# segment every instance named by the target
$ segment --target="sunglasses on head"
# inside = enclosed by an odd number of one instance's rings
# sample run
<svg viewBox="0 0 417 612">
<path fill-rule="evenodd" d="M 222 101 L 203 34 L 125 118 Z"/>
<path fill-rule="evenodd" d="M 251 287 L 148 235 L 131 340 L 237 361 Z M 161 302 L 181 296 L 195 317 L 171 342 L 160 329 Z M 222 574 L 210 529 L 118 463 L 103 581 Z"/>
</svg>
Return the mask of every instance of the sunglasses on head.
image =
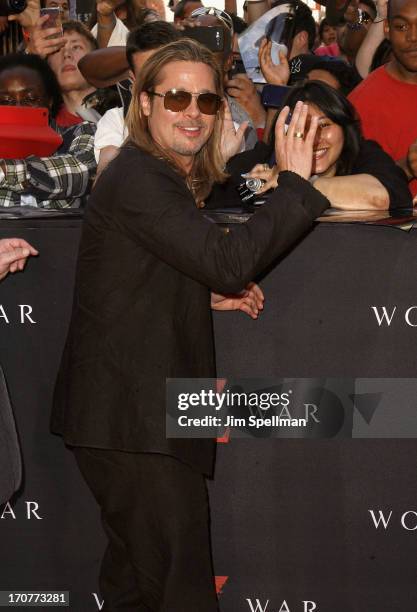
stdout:
<svg viewBox="0 0 417 612">
<path fill-rule="evenodd" d="M 191 18 L 195 18 L 201 16 L 208 15 L 212 15 L 218 18 L 230 31 L 233 36 L 233 21 L 229 14 L 223 10 L 212 7 L 199 7 L 192 12 L 190 16 Z"/>
<path fill-rule="evenodd" d="M 221 107 L 222 102 L 222 98 L 214 93 L 208 92 L 198 94 L 180 90 L 173 89 L 164 93 L 148 91 L 148 95 L 160 97 L 164 99 L 164 108 L 173 112 L 178 112 L 186 110 L 190 105 L 193 97 L 196 97 L 197 105 L 201 113 L 208 115 L 215 115 Z"/>
</svg>

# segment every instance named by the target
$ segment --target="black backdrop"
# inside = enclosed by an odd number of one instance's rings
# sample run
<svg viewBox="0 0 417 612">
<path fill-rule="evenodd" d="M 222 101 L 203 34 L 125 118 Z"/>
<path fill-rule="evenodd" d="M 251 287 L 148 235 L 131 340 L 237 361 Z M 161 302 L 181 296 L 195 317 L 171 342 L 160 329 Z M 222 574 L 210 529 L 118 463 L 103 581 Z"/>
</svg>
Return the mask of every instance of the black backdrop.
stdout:
<svg viewBox="0 0 417 612">
<path fill-rule="evenodd" d="M 417 447 L 415 440 L 231 440 L 220 444 L 215 479 L 210 485 L 215 570 L 221 590 L 219 597 L 222 612 L 308 612 L 315 609 L 326 612 L 415 612 L 417 605 L 415 544 L 417 501 L 416 489 Z M 48 425 L 52 389 L 70 313 L 74 266 L 80 230 L 79 220 L 1 222 L 0 236 L 20 235 L 40 249 L 40 257 L 31 261 L 25 273 L 9 276 L 0 286 L 0 354 L 16 417 L 24 458 L 24 483 L 18 495 L 0 513 L 1 562 L 0 589 L 70 590 L 70 609 L 79 612 L 100 609 L 96 577 L 104 545 L 97 508 L 60 439 L 49 434 Z M 404 233 L 392 228 L 340 225 L 320 225 L 261 281 L 266 297 L 265 311 L 256 323 L 239 313 L 215 313 L 215 329 L 219 375 L 230 378 L 279 376 L 292 377 L 416 377 L 416 329 L 405 324 L 403 312 L 414 303 L 417 256 L 417 232 Z M 378 327 L 370 305 L 398 306 L 392 327 Z M 369 510 L 382 511 L 388 522 L 376 528 Z M 20 318 L 21 308 L 28 313 L 35 323 Z"/>
</svg>

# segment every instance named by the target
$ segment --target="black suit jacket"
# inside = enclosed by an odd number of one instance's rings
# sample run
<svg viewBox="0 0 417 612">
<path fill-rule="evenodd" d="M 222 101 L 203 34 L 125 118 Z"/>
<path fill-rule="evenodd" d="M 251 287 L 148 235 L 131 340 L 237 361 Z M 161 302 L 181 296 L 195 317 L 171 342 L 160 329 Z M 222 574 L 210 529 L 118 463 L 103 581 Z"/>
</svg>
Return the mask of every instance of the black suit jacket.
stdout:
<svg viewBox="0 0 417 612">
<path fill-rule="evenodd" d="M 182 177 L 166 162 L 128 144 L 102 174 L 90 199 L 85 218 L 79 253 L 72 320 L 57 383 L 51 429 L 63 435 L 69 445 L 170 454 L 205 473 L 211 473 L 215 444 L 210 440 L 180 440 L 165 438 L 165 379 L 179 377 L 215 377 L 214 352 L 209 288 L 221 293 L 238 292 L 272 261 L 312 226 L 312 222 L 328 205 L 328 201 L 306 181 L 290 172 L 280 174 L 280 184 L 270 202 L 246 224 L 227 234 L 201 215 Z"/>
</svg>

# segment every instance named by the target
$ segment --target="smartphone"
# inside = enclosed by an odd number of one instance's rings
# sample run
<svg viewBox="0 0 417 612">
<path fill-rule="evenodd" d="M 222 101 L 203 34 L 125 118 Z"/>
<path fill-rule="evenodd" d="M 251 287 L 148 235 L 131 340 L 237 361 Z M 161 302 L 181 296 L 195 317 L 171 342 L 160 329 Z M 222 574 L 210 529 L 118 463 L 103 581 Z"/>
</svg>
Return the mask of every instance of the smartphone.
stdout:
<svg viewBox="0 0 417 612">
<path fill-rule="evenodd" d="M 280 108 L 283 106 L 283 103 L 287 95 L 291 88 L 287 86 L 275 85 L 268 84 L 263 87 L 262 93 L 262 103 L 265 107 Z"/>
<path fill-rule="evenodd" d="M 235 60 L 233 64 L 231 69 L 228 74 L 228 78 L 231 79 L 236 75 L 239 74 L 246 74 L 246 70 L 244 64 L 242 60 Z"/>
<path fill-rule="evenodd" d="M 53 28 L 60 28 L 61 32 L 47 38 L 55 38 L 63 36 L 62 23 L 62 9 L 59 7 L 52 7 L 50 8 L 40 8 L 40 16 L 48 15 L 48 19 L 42 25 L 42 29 Z"/>
<path fill-rule="evenodd" d="M 214 26 L 198 26 L 194 27 L 185 27 L 183 31 L 183 36 L 193 39 L 205 46 L 213 52 L 217 52 L 224 51 L 225 47 L 225 31 L 221 25 L 220 27 Z"/>
</svg>

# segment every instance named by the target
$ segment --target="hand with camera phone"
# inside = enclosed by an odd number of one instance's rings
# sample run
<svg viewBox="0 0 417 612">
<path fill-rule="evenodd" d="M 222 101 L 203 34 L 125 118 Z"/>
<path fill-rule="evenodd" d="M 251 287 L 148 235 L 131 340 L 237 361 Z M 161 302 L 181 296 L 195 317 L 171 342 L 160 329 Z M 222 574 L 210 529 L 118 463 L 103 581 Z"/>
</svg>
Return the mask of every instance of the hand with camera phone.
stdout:
<svg viewBox="0 0 417 612">
<path fill-rule="evenodd" d="M 39 18 L 40 12 L 40 0 L 27 0 L 26 4 L 26 8 L 21 12 L 17 14 L 13 14 L 8 16 L 8 21 L 17 21 L 23 29 L 30 31 L 36 24 Z"/>
<path fill-rule="evenodd" d="M 38 19 L 34 27 L 30 28 L 30 38 L 27 47 L 28 51 L 38 55 L 44 59 L 48 56 L 60 50 L 65 44 L 65 40 L 63 36 L 62 24 L 59 17 L 59 20 L 54 16 L 56 14 L 52 12 L 52 20 L 50 12 L 44 13 Z M 49 11 L 56 10 L 60 11 L 60 9 L 42 9 L 42 11 Z M 50 26 L 51 22 L 57 25 Z"/>
<path fill-rule="evenodd" d="M 244 74 L 238 73 L 232 79 L 228 79 L 225 83 L 225 88 L 228 94 L 229 95 L 237 100 L 237 101 L 247 113 L 256 127 L 264 127 L 266 114 L 255 86 L 246 73 Z"/>
<path fill-rule="evenodd" d="M 297 174 L 306 180 L 310 179 L 313 159 L 313 147 L 318 125 L 318 115 L 313 116 L 308 122 L 308 105 L 298 101 L 294 109 L 288 128 L 286 126 L 286 121 L 290 111 L 289 107 L 285 106 L 280 113 L 275 128 L 275 147 L 276 163 L 280 172 L 288 170 Z"/>
<path fill-rule="evenodd" d="M 271 52 L 272 50 L 272 41 L 266 38 L 261 41 L 261 44 L 259 50 L 259 64 L 263 75 L 268 84 L 277 85 L 287 85 L 290 78 L 290 69 L 287 57 L 282 51 L 279 51 L 280 64 L 273 64 Z"/>
</svg>

